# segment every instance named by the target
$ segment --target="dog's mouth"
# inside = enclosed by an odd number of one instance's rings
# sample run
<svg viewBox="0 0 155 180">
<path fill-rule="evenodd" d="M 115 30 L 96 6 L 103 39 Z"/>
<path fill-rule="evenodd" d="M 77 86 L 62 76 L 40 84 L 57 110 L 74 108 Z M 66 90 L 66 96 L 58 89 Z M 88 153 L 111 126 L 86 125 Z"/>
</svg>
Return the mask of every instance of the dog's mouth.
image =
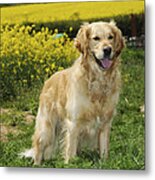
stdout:
<svg viewBox="0 0 155 180">
<path fill-rule="evenodd" d="M 108 58 L 104 58 L 104 59 L 99 60 L 102 68 L 107 69 L 109 69 L 110 68 L 112 64 L 112 60 Z"/>
<path fill-rule="evenodd" d="M 93 54 L 96 61 L 99 66 L 104 69 L 107 70 L 111 67 L 113 62 L 112 59 L 108 58 L 110 57 L 105 57 L 102 59 L 95 58 L 97 57 Z"/>
</svg>

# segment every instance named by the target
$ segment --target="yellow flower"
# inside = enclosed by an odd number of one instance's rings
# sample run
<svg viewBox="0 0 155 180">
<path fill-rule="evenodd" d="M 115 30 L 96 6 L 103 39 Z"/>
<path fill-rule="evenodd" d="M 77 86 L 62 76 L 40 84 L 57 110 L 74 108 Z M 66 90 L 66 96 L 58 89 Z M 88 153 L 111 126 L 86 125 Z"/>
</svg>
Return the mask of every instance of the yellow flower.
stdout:
<svg viewBox="0 0 155 180">
<path fill-rule="evenodd" d="M 52 63 L 51 67 L 53 68 L 51 69 L 55 69 L 55 63 Z"/>
<path fill-rule="evenodd" d="M 20 68 L 21 63 L 22 62 L 18 61 L 18 65 Z"/>
<path fill-rule="evenodd" d="M 64 68 L 63 67 L 59 67 L 58 70 L 59 71 L 63 70 Z"/>
<path fill-rule="evenodd" d="M 17 55 L 19 55 L 19 50 L 16 50 L 15 53 Z"/>
<path fill-rule="evenodd" d="M 73 27 L 70 27 L 69 30 L 71 33 L 73 31 Z"/>
<path fill-rule="evenodd" d="M 55 29 L 54 32 L 56 35 L 58 33 L 58 29 Z"/>
<path fill-rule="evenodd" d="M 48 73 L 50 70 L 51 69 L 47 68 L 44 70 Z"/>
</svg>

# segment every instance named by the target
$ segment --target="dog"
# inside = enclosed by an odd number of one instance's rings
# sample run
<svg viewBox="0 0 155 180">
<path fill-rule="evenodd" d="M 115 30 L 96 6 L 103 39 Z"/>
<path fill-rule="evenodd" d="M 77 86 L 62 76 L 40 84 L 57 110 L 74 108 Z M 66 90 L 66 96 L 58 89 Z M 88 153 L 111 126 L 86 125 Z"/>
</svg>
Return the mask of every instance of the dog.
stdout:
<svg viewBox="0 0 155 180">
<path fill-rule="evenodd" d="M 68 163 L 70 159 L 76 156 L 78 151 L 82 148 L 85 143 L 92 149 L 97 147 L 99 152 L 100 158 L 108 158 L 110 131 L 113 117 L 116 113 L 116 106 L 118 102 L 121 88 L 120 59 L 119 59 L 122 50 L 125 45 L 123 36 L 120 30 L 113 21 L 109 22 L 96 22 L 89 24 L 87 23 L 83 24 L 79 30 L 75 39 L 75 47 L 80 51 L 80 56 L 70 68 L 57 72 L 48 79 L 45 83 L 40 96 L 40 102 L 38 112 L 36 119 L 35 132 L 33 136 L 33 144 L 31 149 L 23 153 L 24 156 L 33 158 L 36 165 L 40 165 L 42 160 L 50 159 L 54 153 L 57 145 L 59 148 L 63 155 L 65 163 Z"/>
</svg>

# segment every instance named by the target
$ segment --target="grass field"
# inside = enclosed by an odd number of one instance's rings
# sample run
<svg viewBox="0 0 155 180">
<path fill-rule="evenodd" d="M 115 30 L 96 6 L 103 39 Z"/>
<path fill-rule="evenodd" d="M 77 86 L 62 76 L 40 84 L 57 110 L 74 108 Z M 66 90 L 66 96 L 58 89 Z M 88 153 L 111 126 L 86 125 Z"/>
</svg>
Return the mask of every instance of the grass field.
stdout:
<svg viewBox="0 0 155 180">
<path fill-rule="evenodd" d="M 80 168 L 115 169 L 137 169 L 137 170 L 145 168 L 145 162 L 144 139 L 145 131 L 144 113 L 141 108 L 144 103 L 144 51 L 141 49 L 125 49 L 122 55 L 122 78 L 123 82 L 122 91 L 119 104 L 118 105 L 118 110 L 117 115 L 114 119 L 111 135 L 110 158 L 106 163 L 103 159 L 99 160 L 98 152 L 93 152 L 90 150 L 83 150 L 80 155 L 73 160 L 67 165 L 64 164 L 61 157 L 58 155 L 53 159 L 49 161 L 44 161 L 41 167 L 66 168 Z M 31 147 L 31 137 L 34 131 L 34 126 L 35 122 L 34 118 L 37 112 L 38 104 L 38 99 L 42 84 L 38 85 L 34 85 L 29 89 L 23 89 L 23 91 L 18 94 L 16 98 L 11 101 L 3 101 L 1 104 L 1 131 L 0 166 L 23 167 L 34 167 L 32 161 L 29 159 L 19 159 L 18 153 L 26 149 Z"/>
<path fill-rule="evenodd" d="M 80 19 L 84 20 L 96 18 L 110 17 L 114 16 L 123 15 L 134 13 L 138 14 L 139 13 L 144 12 L 144 1 L 127 1 L 125 2 L 89 2 L 59 3 L 37 4 L 24 5 L 9 7 L 5 7 L 1 9 L 1 20 L 2 24 L 20 24 L 24 22 L 36 22 L 34 23 L 43 22 L 50 22 L 64 20 L 74 20 Z"/>
</svg>

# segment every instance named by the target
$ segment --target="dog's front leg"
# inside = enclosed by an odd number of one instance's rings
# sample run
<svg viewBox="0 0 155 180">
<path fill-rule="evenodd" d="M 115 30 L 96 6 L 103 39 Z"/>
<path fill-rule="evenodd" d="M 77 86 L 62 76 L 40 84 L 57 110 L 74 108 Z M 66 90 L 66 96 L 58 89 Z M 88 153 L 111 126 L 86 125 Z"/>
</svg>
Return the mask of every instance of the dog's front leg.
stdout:
<svg viewBox="0 0 155 180">
<path fill-rule="evenodd" d="M 75 123 L 70 121 L 71 120 L 66 120 L 67 124 L 66 122 L 67 125 L 65 135 L 65 141 L 64 139 L 65 143 L 64 141 L 65 145 L 65 151 L 64 155 L 65 163 L 68 163 L 70 159 L 74 157 L 75 156 L 76 156 L 77 151 L 78 137 L 79 133 L 79 129 Z"/>
<path fill-rule="evenodd" d="M 99 141 L 98 139 L 99 143 L 99 150 L 100 158 L 103 158 L 103 156 L 105 160 L 106 159 L 108 158 L 109 148 L 110 131 L 111 127 L 111 123 L 109 121 L 108 123 L 104 123 L 102 127 L 102 129 L 100 129 L 99 134 Z"/>
<path fill-rule="evenodd" d="M 103 115 L 102 120 L 104 121 L 102 121 L 103 123 L 100 128 L 98 136 L 98 140 L 99 150 L 100 158 L 103 158 L 104 156 L 105 161 L 108 157 L 109 153 L 109 146 L 110 136 L 111 126 L 113 118 L 113 117 L 116 113 L 115 109 L 113 108 L 112 108 L 108 111 L 107 112 L 107 113 Z"/>
</svg>

